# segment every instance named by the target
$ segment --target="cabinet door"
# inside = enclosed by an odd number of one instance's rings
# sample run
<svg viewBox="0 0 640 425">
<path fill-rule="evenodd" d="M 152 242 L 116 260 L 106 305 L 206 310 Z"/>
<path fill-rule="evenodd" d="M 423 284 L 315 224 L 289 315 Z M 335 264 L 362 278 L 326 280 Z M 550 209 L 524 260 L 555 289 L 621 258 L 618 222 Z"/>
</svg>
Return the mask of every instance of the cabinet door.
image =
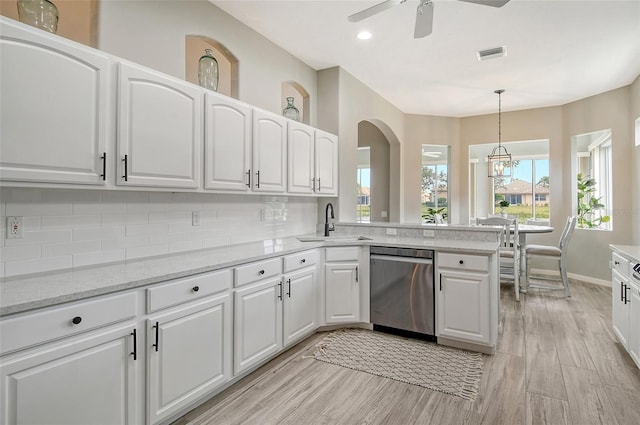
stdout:
<svg viewBox="0 0 640 425">
<path fill-rule="evenodd" d="M 147 328 L 148 340 L 148 413 L 150 423 L 155 423 L 169 416 L 230 379 L 231 375 L 232 319 L 230 297 L 228 293 L 189 307 L 171 311 L 149 319 Z"/>
<path fill-rule="evenodd" d="M 612 323 L 614 332 L 624 347 L 628 347 L 629 323 L 629 306 L 628 301 L 625 303 L 625 286 L 629 286 L 629 283 L 625 277 L 614 269 L 612 276 Z M 627 288 L 627 293 L 630 291 Z"/>
<path fill-rule="evenodd" d="M 640 369 L 640 286 L 636 285 L 632 285 L 627 291 L 630 302 L 629 307 L 630 307 L 629 328 L 628 349 L 631 356 Z"/>
<path fill-rule="evenodd" d="M 315 138 L 315 166 L 316 188 L 316 194 L 324 196 L 337 196 L 338 192 L 338 140 L 337 136 L 316 129 Z"/>
<path fill-rule="evenodd" d="M 0 22 L 0 85 L 2 92 L 0 99 L 0 141 L 0 180 L 35 182 L 73 183 L 105 185 L 107 160 L 112 161 L 108 146 L 115 122 L 111 113 L 115 87 L 113 83 L 109 57 L 105 54 L 44 32 L 3 18 Z"/>
<path fill-rule="evenodd" d="M 179 188 L 196 188 L 200 186 L 201 172 L 201 154 L 203 134 L 203 90 L 196 86 L 137 65 L 121 62 L 119 66 L 118 101 L 118 147 L 120 167 L 117 183 L 122 185 Z"/>
<path fill-rule="evenodd" d="M 132 353 L 138 351 L 134 347 L 133 326 L 114 329 L 93 332 L 81 338 L 70 338 L 4 357 L 0 363 L 0 390 L 1 422 L 5 424 L 58 424 L 63 425 L 106 424 L 136 424 L 136 369 L 140 359 L 134 360 Z M 137 338 L 138 347 L 141 341 Z"/>
<path fill-rule="evenodd" d="M 360 300 L 358 282 L 358 263 L 326 263 L 325 268 L 325 317 L 326 323 L 346 323 L 359 321 L 359 306 Z"/>
<path fill-rule="evenodd" d="M 300 193 L 313 194 L 316 186 L 315 184 L 316 180 L 314 172 L 314 129 L 301 123 L 290 121 L 288 124 L 288 191 L 292 193 Z"/>
<path fill-rule="evenodd" d="M 440 271 L 439 276 L 440 282 L 435 282 L 438 286 L 437 322 L 438 336 L 448 337 L 469 342 L 490 344 L 489 278 L 488 274 L 478 273 L 460 272 L 446 269 Z"/>
<path fill-rule="evenodd" d="M 281 278 L 264 281 L 236 291 L 234 299 L 235 304 L 234 315 L 234 374 L 238 374 L 257 364 L 264 359 L 279 351 L 282 346 L 282 300 L 283 290 Z"/>
<path fill-rule="evenodd" d="M 315 295 L 316 279 L 316 269 L 314 268 L 302 270 L 298 272 L 285 276 L 284 284 L 283 311 L 283 344 L 285 347 L 307 335 L 314 331 L 316 327 L 315 319 L 316 315 L 316 299 Z"/>
<path fill-rule="evenodd" d="M 280 116 L 254 108 L 253 113 L 253 170 L 252 187 L 254 191 L 265 192 L 284 192 L 286 187 L 286 156 L 287 120 Z"/>
<path fill-rule="evenodd" d="M 205 129 L 205 188 L 240 191 L 249 191 L 251 184 L 251 135 L 252 113 L 251 107 L 228 97 L 207 92 L 205 99 L 205 112 L 206 116 Z"/>
</svg>

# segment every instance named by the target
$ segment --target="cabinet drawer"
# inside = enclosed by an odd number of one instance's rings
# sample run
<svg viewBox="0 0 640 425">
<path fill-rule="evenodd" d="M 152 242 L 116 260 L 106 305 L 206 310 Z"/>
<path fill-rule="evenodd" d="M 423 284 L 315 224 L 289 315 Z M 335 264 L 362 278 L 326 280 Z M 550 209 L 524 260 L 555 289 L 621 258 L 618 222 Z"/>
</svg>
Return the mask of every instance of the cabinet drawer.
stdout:
<svg viewBox="0 0 640 425">
<path fill-rule="evenodd" d="M 616 253 L 612 253 L 612 270 L 616 270 L 620 273 L 626 276 L 630 276 L 631 274 L 630 264 L 628 260 L 621 256 Z"/>
<path fill-rule="evenodd" d="M 326 262 L 345 261 L 358 261 L 359 257 L 359 248 L 354 246 L 349 247 L 345 247 L 325 248 Z"/>
<path fill-rule="evenodd" d="M 482 256 L 465 254 L 443 253 L 437 253 L 438 267 L 454 268 L 460 270 L 472 270 L 488 272 L 489 268 L 489 258 L 486 256 Z"/>
<path fill-rule="evenodd" d="M 0 323 L 0 344 L 3 354 L 37 344 L 61 338 L 114 323 L 136 317 L 136 292 L 131 292 L 125 294 L 113 295 L 97 299 L 69 304 L 62 307 L 54 307 L 23 314 L 18 317 L 3 319 Z"/>
<path fill-rule="evenodd" d="M 150 313 L 168 307 L 199 299 L 231 288 L 231 270 L 228 269 L 209 273 L 206 273 L 186 278 L 175 280 L 165 284 L 157 285 L 147 289 L 147 312 Z"/>
<path fill-rule="evenodd" d="M 269 277 L 276 276 L 282 273 L 282 262 L 281 258 L 276 258 L 272 259 L 249 264 L 235 268 L 235 287 L 237 287 L 253 282 Z"/>
<path fill-rule="evenodd" d="M 318 250 L 312 250 L 310 251 L 306 251 L 284 257 L 284 271 L 285 273 L 289 272 L 306 267 L 314 265 L 318 262 Z"/>
</svg>

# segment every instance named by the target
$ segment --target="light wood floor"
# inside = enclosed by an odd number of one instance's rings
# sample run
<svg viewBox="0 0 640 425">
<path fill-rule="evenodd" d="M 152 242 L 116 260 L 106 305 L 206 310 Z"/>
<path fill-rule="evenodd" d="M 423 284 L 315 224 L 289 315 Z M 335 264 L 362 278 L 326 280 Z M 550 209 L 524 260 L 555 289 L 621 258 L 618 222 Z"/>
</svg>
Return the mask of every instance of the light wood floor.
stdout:
<svg viewBox="0 0 640 425">
<path fill-rule="evenodd" d="M 547 291 L 522 295 L 520 303 L 514 301 L 512 287 L 504 286 L 501 292 L 500 334 L 496 354 L 484 357 L 485 361 L 478 399 L 471 402 L 456 397 L 306 358 L 313 353 L 314 347 L 325 334 L 316 334 L 278 357 L 220 394 L 178 420 L 174 425 L 233 424 L 327 424 L 570 424 L 574 425 L 603 424 L 640 425 L 640 372 L 618 342 L 611 329 L 611 288 L 571 282 L 572 298 L 563 298 L 560 292 Z"/>
</svg>

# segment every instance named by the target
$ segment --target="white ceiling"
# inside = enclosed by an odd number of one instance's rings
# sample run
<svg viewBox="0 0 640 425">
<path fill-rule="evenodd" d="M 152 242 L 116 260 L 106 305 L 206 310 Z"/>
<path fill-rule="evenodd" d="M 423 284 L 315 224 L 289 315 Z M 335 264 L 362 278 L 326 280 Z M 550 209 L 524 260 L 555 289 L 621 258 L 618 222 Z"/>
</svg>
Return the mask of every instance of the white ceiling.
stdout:
<svg viewBox="0 0 640 425">
<path fill-rule="evenodd" d="M 340 0 L 336 1 L 302 0 L 293 1 L 209 0 L 214 4 L 317 70 L 340 66 L 405 113 L 458 117 L 496 112 L 498 100 L 494 89 L 506 88 L 502 98 L 503 111 L 560 105 L 630 84 L 640 75 L 640 0 L 512 0 L 501 9 L 453 0 L 434 0 L 433 34 L 421 39 L 412 38 L 418 0 L 410 0 L 358 23 L 347 22 L 347 16 L 383 1 Z M 507 57 L 479 62 L 476 58 L 476 51 L 506 45 Z M 363 29 L 370 31 L 374 36 L 368 41 L 357 40 L 356 33 Z"/>
</svg>

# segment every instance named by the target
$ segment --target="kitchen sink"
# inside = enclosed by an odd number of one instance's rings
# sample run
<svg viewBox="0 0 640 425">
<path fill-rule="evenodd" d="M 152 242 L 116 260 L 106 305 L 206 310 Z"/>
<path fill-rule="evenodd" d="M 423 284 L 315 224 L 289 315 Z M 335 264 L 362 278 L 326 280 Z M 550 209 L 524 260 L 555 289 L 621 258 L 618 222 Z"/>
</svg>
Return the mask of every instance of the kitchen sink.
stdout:
<svg viewBox="0 0 640 425">
<path fill-rule="evenodd" d="M 373 239 L 363 236 L 310 236 L 306 237 L 298 237 L 297 239 L 302 242 L 322 242 L 326 241 L 331 242 L 331 241 L 338 242 L 354 242 L 359 241 L 372 240 Z"/>
</svg>

